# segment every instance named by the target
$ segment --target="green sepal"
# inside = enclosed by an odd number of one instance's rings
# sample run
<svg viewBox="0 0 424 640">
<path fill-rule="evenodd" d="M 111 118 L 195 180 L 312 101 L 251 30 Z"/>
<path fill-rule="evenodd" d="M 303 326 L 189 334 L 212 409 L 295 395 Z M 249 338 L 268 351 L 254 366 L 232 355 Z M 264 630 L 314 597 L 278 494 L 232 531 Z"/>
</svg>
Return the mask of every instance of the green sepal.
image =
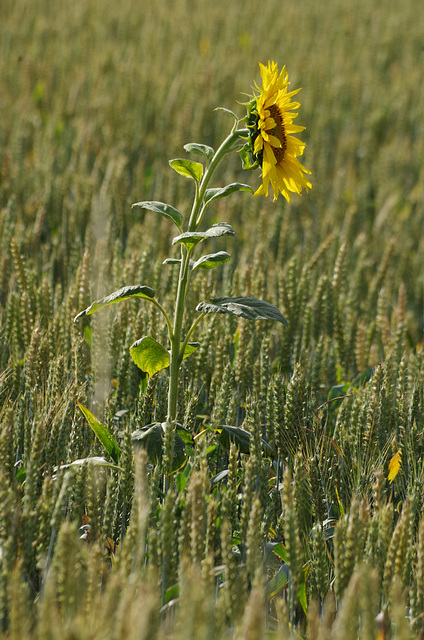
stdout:
<svg viewBox="0 0 424 640">
<path fill-rule="evenodd" d="M 136 203 L 132 204 L 132 208 L 137 207 L 143 208 L 157 213 L 170 220 L 176 225 L 179 230 L 181 230 L 182 225 L 184 218 L 180 211 L 179 211 L 170 205 L 161 202 L 153 201 L 143 201 Z"/>
<path fill-rule="evenodd" d="M 232 298 L 226 297 L 224 298 L 218 298 L 214 299 L 210 302 L 202 302 L 196 306 L 196 310 L 203 313 L 211 313 L 230 314 L 250 320 L 274 320 L 286 325 L 288 324 L 286 319 L 275 305 L 252 297 L 242 297 Z"/>
<path fill-rule="evenodd" d="M 253 156 L 250 143 L 247 144 L 240 148 L 238 152 L 239 152 L 242 163 L 242 168 L 245 170 L 253 170 L 259 168 L 259 163 L 257 159 Z"/>
<path fill-rule="evenodd" d="M 195 162 L 185 159 L 174 159 L 169 161 L 170 166 L 178 173 L 183 176 L 187 178 L 193 178 L 198 184 L 202 178 L 203 172 L 203 164 Z"/>
<path fill-rule="evenodd" d="M 106 427 L 84 406 L 78 402 L 78 406 L 85 417 L 89 425 L 106 451 L 112 458 L 116 465 L 118 463 L 120 458 L 121 452 L 120 448 Z"/>
<path fill-rule="evenodd" d="M 234 192 L 241 191 L 247 191 L 253 194 L 253 189 L 248 185 L 240 183 L 233 183 L 221 188 L 215 188 L 207 189 L 205 193 L 204 200 L 205 204 L 208 204 L 214 200 L 225 197 L 229 195 Z"/>
<path fill-rule="evenodd" d="M 103 308 L 103 307 L 123 301 L 127 299 L 137 297 L 149 300 L 153 300 L 156 292 L 151 288 L 147 286 L 134 285 L 124 287 L 118 290 L 106 297 L 93 302 L 88 308 L 78 314 L 74 319 L 74 323 L 81 317 L 85 315 L 90 315 Z"/>
<path fill-rule="evenodd" d="M 145 336 L 133 343 L 130 349 L 131 356 L 134 362 L 141 370 L 146 372 L 151 376 L 168 367 L 170 360 L 170 353 L 161 344 L 149 336 Z M 190 356 L 200 345 L 200 343 L 188 343 L 185 348 L 183 358 L 184 359 Z"/>
<path fill-rule="evenodd" d="M 183 148 L 188 152 L 191 152 L 200 155 L 204 156 L 209 163 L 213 157 L 215 153 L 214 149 L 210 146 L 196 143 L 189 143 L 185 144 Z"/>
<path fill-rule="evenodd" d="M 209 270 L 214 268 L 226 262 L 231 258 L 230 254 L 224 251 L 221 251 L 216 253 L 203 256 L 194 263 L 192 267 L 193 271 L 197 268 L 205 269 Z"/>
</svg>

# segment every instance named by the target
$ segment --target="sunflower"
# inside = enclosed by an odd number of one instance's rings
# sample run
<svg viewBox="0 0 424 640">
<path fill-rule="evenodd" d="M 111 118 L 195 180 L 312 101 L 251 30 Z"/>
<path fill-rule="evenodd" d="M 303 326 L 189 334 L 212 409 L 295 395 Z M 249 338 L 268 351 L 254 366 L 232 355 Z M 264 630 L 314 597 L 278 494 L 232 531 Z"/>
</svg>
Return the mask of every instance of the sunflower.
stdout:
<svg viewBox="0 0 424 640">
<path fill-rule="evenodd" d="M 294 125 L 293 120 L 299 115 L 294 112 L 301 105 L 297 102 L 292 102 L 292 97 L 298 93 L 300 89 L 288 92 L 289 81 L 285 66 L 279 75 L 277 63 L 269 62 L 267 66 L 260 64 L 262 83 L 262 89 L 256 85 L 257 93 L 248 105 L 248 126 L 250 130 L 250 140 L 248 145 L 256 165 L 262 166 L 262 184 L 254 195 L 267 195 L 271 183 L 275 202 L 280 192 L 290 202 L 290 192 L 301 194 L 303 186 L 306 190 L 313 187 L 305 175 L 311 173 L 296 159 L 304 152 L 305 144 L 291 134 L 301 132 L 305 127 Z"/>
</svg>

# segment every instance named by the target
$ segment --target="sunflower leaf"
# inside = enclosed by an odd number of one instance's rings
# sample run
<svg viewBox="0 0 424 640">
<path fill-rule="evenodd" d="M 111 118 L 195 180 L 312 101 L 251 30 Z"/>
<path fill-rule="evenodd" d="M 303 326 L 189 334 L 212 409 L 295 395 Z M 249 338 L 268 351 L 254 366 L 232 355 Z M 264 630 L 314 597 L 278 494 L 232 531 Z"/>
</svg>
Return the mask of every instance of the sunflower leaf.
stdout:
<svg viewBox="0 0 424 640">
<path fill-rule="evenodd" d="M 197 268 L 206 269 L 211 269 L 216 267 L 228 261 L 231 257 L 226 251 L 221 251 L 216 253 L 203 256 L 196 261 L 192 267 L 193 271 Z"/>
<path fill-rule="evenodd" d="M 169 352 L 158 342 L 149 336 L 145 336 L 133 343 L 130 349 L 131 356 L 134 362 L 141 370 L 146 372 L 152 376 L 169 366 L 170 356 Z M 200 345 L 200 343 L 188 343 L 185 348 L 183 358 L 189 357 Z"/>
<path fill-rule="evenodd" d="M 137 297 L 149 300 L 153 300 L 156 292 L 148 286 L 136 285 L 123 287 L 106 297 L 93 302 L 88 308 L 78 314 L 74 319 L 74 323 L 81 317 L 85 315 L 90 315 L 106 306 L 123 301 L 130 298 Z"/>
<path fill-rule="evenodd" d="M 133 442 L 138 443 L 146 449 L 148 458 L 153 464 L 157 464 L 162 460 L 163 450 L 163 441 L 166 425 L 166 423 L 154 423 L 136 430 L 132 434 L 132 438 Z M 179 470 L 184 464 L 186 460 L 185 445 L 183 440 L 179 434 L 175 432 L 174 437 L 174 454 L 172 464 L 172 472 Z"/>
<path fill-rule="evenodd" d="M 248 191 L 253 194 L 253 189 L 248 185 L 240 183 L 232 183 L 222 188 L 212 188 L 206 190 L 204 198 L 205 204 L 217 199 L 225 197 L 236 191 Z"/>
<path fill-rule="evenodd" d="M 155 201 L 143 201 L 132 204 L 132 208 L 137 207 L 143 208 L 157 213 L 170 220 L 181 230 L 182 223 L 184 218 L 180 211 L 179 211 L 170 205 L 163 203 Z"/>
<path fill-rule="evenodd" d="M 251 297 L 244 297 L 230 298 L 227 297 L 223 298 L 218 298 L 214 299 L 210 302 L 202 302 L 196 306 L 196 310 L 203 313 L 213 313 L 230 314 L 250 320 L 273 320 L 281 323 L 287 325 L 287 321 L 278 308 L 270 303 Z"/>
<path fill-rule="evenodd" d="M 209 162 L 211 160 L 215 153 L 214 149 L 210 146 L 196 143 L 189 143 L 185 144 L 183 148 L 188 152 L 191 152 L 200 155 L 204 156 Z"/>
<path fill-rule="evenodd" d="M 145 336 L 133 343 L 129 350 L 133 361 L 141 370 L 147 372 L 151 376 L 155 375 L 156 373 L 169 366 L 169 353 L 162 345 L 152 338 L 148 336 Z"/>
<path fill-rule="evenodd" d="M 204 232 L 186 232 L 176 237 L 172 241 L 173 245 L 180 243 L 185 244 L 189 249 L 196 245 L 199 242 L 208 238 L 226 236 L 234 236 L 235 234 L 234 229 L 228 223 L 222 222 L 213 225 Z"/>
<path fill-rule="evenodd" d="M 203 166 L 202 164 L 185 159 L 174 159 L 169 161 L 170 166 L 178 173 L 183 176 L 187 178 L 193 178 L 198 184 L 202 178 L 203 172 Z"/>
<path fill-rule="evenodd" d="M 221 111 L 225 112 L 229 114 L 238 122 L 239 120 L 238 116 L 232 111 L 230 109 L 223 107 L 217 107 L 213 110 L 217 111 Z"/>
</svg>

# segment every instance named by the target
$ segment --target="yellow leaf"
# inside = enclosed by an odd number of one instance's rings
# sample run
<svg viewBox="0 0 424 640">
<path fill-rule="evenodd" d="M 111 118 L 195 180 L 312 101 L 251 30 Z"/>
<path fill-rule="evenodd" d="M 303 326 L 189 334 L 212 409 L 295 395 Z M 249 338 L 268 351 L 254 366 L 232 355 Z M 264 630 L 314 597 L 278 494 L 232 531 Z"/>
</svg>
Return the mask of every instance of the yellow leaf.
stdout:
<svg viewBox="0 0 424 640">
<path fill-rule="evenodd" d="M 401 466 L 401 450 L 399 449 L 397 453 L 392 457 L 389 463 L 389 472 L 388 479 L 390 483 L 392 483 L 399 471 Z"/>
</svg>

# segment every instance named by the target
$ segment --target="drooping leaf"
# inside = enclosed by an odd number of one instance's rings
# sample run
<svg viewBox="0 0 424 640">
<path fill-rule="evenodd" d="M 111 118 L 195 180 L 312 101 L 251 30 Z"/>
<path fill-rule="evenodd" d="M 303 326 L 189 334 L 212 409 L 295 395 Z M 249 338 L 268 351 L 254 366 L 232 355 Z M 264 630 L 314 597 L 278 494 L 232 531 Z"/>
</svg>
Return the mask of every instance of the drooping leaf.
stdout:
<svg viewBox="0 0 424 640">
<path fill-rule="evenodd" d="M 233 183 L 221 188 L 215 188 L 207 189 L 205 193 L 204 199 L 205 203 L 209 203 L 217 199 L 225 197 L 229 195 L 234 192 L 241 191 L 247 191 L 253 194 L 253 189 L 248 185 L 240 183 Z"/>
<path fill-rule="evenodd" d="M 168 367 L 170 359 L 170 353 L 162 345 L 149 336 L 145 336 L 133 343 L 130 348 L 130 353 L 134 362 L 142 371 L 146 372 L 151 376 Z M 200 345 L 200 343 L 189 342 L 186 346 L 184 352 L 183 359 L 189 357 Z"/>
<path fill-rule="evenodd" d="M 195 143 L 189 143 L 184 145 L 184 149 L 188 152 L 192 152 L 196 154 L 204 156 L 209 162 L 213 158 L 215 152 L 213 148 L 207 145 Z"/>
<path fill-rule="evenodd" d="M 78 402 L 78 405 L 81 411 L 87 420 L 91 428 L 103 446 L 106 451 L 112 458 L 115 463 L 118 464 L 121 452 L 120 448 L 106 427 L 84 406 Z"/>
<path fill-rule="evenodd" d="M 287 325 L 287 321 L 278 308 L 272 304 L 252 297 L 244 297 L 226 298 L 218 298 L 214 299 L 210 302 L 201 302 L 196 308 L 197 311 L 205 313 L 211 313 L 230 314 L 250 320 L 273 320 L 281 323 Z"/>
<path fill-rule="evenodd" d="M 199 242 L 211 237 L 234 236 L 235 234 L 234 229 L 228 223 L 222 222 L 211 226 L 210 228 L 203 232 L 199 231 L 193 232 L 186 232 L 174 238 L 172 242 L 173 245 L 180 243 L 185 244 L 189 249 Z"/>
<path fill-rule="evenodd" d="M 213 110 L 218 111 L 222 111 L 227 113 L 233 116 L 233 117 L 238 123 L 239 119 L 238 116 L 232 111 L 230 109 L 223 107 L 217 107 Z"/>
<path fill-rule="evenodd" d="M 183 176 L 187 178 L 193 178 L 198 184 L 202 178 L 203 172 L 203 164 L 195 162 L 185 159 L 174 159 L 169 161 L 170 166 L 178 173 Z"/>
<path fill-rule="evenodd" d="M 221 251 L 216 253 L 203 256 L 194 263 L 192 267 L 193 271 L 198 268 L 205 269 L 209 270 L 218 266 L 228 261 L 231 257 L 226 251 Z"/>
<path fill-rule="evenodd" d="M 85 315 L 90 315 L 103 308 L 112 304 L 118 303 L 130 298 L 134 298 L 136 297 L 149 300 L 153 300 L 156 292 L 151 288 L 147 286 L 137 285 L 133 285 L 131 286 L 126 286 L 118 290 L 106 297 L 93 302 L 88 308 L 78 314 L 74 319 L 74 323 L 81 317 Z"/>
<path fill-rule="evenodd" d="M 155 423 L 136 430 L 132 434 L 132 438 L 133 442 L 140 444 L 146 449 L 149 461 L 153 464 L 158 464 L 162 460 L 163 450 L 163 441 L 166 423 Z M 178 471 L 184 464 L 186 460 L 185 446 L 184 442 L 178 433 L 174 433 L 174 454 L 172 466 L 172 472 Z"/>
<path fill-rule="evenodd" d="M 230 450 L 231 443 L 234 443 L 237 448 L 241 453 L 248 454 L 250 451 L 251 433 L 242 428 L 228 425 L 220 425 L 217 429 L 219 433 L 219 442 L 223 445 L 225 449 Z"/>
<path fill-rule="evenodd" d="M 388 479 L 390 483 L 392 483 L 399 472 L 401 467 L 401 449 L 399 449 L 396 454 L 392 457 L 389 463 L 389 472 Z"/>
<path fill-rule="evenodd" d="M 180 211 L 170 205 L 161 202 L 153 201 L 141 201 L 132 205 L 132 208 L 137 207 L 143 208 L 158 213 L 164 217 L 170 220 L 181 230 L 182 223 L 184 218 Z"/>
<path fill-rule="evenodd" d="M 133 343 L 133 344 L 130 348 L 130 354 L 135 364 L 143 371 L 147 372 L 151 376 L 169 366 L 169 353 L 164 347 L 155 340 L 149 336 L 145 336 Z"/>
</svg>

